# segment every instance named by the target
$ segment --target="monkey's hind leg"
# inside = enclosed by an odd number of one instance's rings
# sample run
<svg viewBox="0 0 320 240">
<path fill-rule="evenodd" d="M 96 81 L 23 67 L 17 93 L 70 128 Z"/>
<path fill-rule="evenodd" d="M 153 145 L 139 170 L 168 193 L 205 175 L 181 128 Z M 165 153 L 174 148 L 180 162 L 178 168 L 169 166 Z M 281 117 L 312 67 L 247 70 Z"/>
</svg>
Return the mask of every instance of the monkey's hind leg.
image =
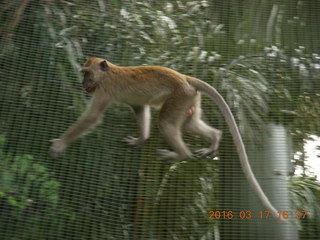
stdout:
<svg viewBox="0 0 320 240">
<path fill-rule="evenodd" d="M 193 113 L 192 115 L 188 117 L 184 125 L 185 128 L 192 133 L 196 135 L 199 135 L 211 141 L 211 145 L 207 148 L 203 148 L 198 150 L 194 153 L 194 156 L 199 157 L 214 156 L 219 146 L 219 143 L 223 132 L 210 126 L 205 123 L 201 118 L 202 112 L 200 94 L 197 98 Z"/>
<path fill-rule="evenodd" d="M 168 144 L 172 147 L 174 151 L 164 150 L 157 150 L 158 154 L 167 159 L 171 159 L 181 161 L 192 157 L 192 153 L 190 151 L 186 146 L 182 138 L 181 128 L 186 118 L 186 113 L 191 106 L 192 106 L 194 102 L 195 93 L 194 89 L 187 89 L 184 91 L 174 92 L 166 101 L 162 107 L 159 116 L 159 127 L 160 131 L 163 135 Z"/>
<path fill-rule="evenodd" d="M 130 136 L 125 137 L 122 141 L 130 146 L 134 146 L 135 147 L 140 146 L 149 138 L 150 132 L 150 121 L 151 117 L 150 112 L 150 106 L 146 105 L 142 106 L 131 106 L 133 110 L 135 113 L 138 126 L 139 130 L 139 137 L 137 138 Z"/>
</svg>

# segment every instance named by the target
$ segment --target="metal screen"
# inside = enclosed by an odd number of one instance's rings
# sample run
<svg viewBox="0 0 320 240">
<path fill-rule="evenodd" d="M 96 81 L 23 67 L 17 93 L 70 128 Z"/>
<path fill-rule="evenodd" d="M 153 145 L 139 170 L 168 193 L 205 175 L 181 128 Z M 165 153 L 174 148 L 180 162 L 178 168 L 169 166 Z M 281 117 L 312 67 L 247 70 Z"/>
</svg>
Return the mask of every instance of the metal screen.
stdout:
<svg viewBox="0 0 320 240">
<path fill-rule="evenodd" d="M 320 145 L 315 139 L 320 135 L 320 1 L 285 0 L 275 1 L 255 0 L 161 1 L 101 0 L 23 0 L 17 1 L 1 0 L 0 6 L 0 239 L 7 240 L 127 240 L 132 239 L 169 240 L 288 239 L 320 239 L 320 192 L 319 147 L 307 154 L 310 144 Z M 199 78 L 213 86 L 224 96 L 235 117 L 243 137 L 254 173 L 266 194 L 284 221 L 280 223 L 263 208 L 257 196 L 248 184 L 241 168 L 236 148 L 224 119 L 216 104 L 206 97 L 201 98 L 206 123 L 223 131 L 223 137 L 216 157 L 190 160 L 172 163 L 156 156 L 156 149 L 169 147 L 160 134 L 157 124 L 158 110 L 153 110 L 151 137 L 142 148 L 129 148 L 120 141 L 127 135 L 137 136 L 138 131 L 132 110 L 125 105 L 115 104 L 106 111 L 103 123 L 72 144 L 62 158 L 54 159 L 48 153 L 51 139 L 59 137 L 84 111 L 90 97 L 81 87 L 81 75 L 78 70 L 88 57 L 101 57 L 121 66 L 158 65 L 169 67 L 182 73 Z M 207 145 L 207 140 L 185 133 L 184 138 L 190 149 L 194 151 Z"/>
</svg>

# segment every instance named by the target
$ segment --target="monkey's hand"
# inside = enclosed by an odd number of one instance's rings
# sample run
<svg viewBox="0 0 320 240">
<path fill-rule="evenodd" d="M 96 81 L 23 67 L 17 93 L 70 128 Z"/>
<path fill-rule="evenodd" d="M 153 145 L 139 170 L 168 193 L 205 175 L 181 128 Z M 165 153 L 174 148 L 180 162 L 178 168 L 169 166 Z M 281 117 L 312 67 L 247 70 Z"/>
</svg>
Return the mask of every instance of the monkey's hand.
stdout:
<svg viewBox="0 0 320 240">
<path fill-rule="evenodd" d="M 144 140 L 140 139 L 141 138 L 137 138 L 130 136 L 123 138 L 122 141 L 123 142 L 128 145 L 130 146 L 137 147 L 138 147 L 144 144 Z"/>
<path fill-rule="evenodd" d="M 51 157 L 56 158 L 63 156 L 65 150 L 67 146 L 67 145 L 63 140 L 59 139 L 53 139 L 49 141 L 52 142 L 50 149 L 50 153 Z"/>
<path fill-rule="evenodd" d="M 202 148 L 204 149 L 200 149 L 195 152 L 194 155 L 195 156 L 199 158 L 206 157 L 212 158 L 216 156 L 217 152 L 216 154 L 216 150 L 209 148 Z"/>
</svg>

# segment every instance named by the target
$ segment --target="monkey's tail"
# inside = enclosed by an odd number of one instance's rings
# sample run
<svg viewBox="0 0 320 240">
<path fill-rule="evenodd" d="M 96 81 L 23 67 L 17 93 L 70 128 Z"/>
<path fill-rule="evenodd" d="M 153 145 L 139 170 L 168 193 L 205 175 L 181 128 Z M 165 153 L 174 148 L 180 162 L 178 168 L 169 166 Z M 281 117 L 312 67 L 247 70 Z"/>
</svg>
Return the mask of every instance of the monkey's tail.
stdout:
<svg viewBox="0 0 320 240">
<path fill-rule="evenodd" d="M 228 125 L 234 141 L 239 155 L 241 165 L 245 175 L 247 178 L 249 183 L 258 196 L 264 207 L 270 211 L 274 218 L 279 219 L 279 215 L 276 210 L 267 197 L 264 193 L 262 189 L 254 175 L 249 162 L 244 144 L 235 120 L 233 115 L 229 107 L 224 99 L 216 89 L 207 83 L 195 78 L 190 78 L 186 78 L 190 85 L 191 85 L 201 92 L 205 93 L 207 95 L 217 104 L 219 108 L 222 112 L 225 118 Z"/>
</svg>

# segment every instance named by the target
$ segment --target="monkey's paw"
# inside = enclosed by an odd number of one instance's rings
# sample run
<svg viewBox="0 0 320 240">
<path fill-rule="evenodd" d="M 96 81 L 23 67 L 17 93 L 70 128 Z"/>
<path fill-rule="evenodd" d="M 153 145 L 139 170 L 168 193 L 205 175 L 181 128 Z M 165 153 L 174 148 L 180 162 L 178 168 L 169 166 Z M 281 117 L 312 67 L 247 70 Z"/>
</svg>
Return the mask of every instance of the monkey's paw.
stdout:
<svg viewBox="0 0 320 240">
<path fill-rule="evenodd" d="M 49 141 L 52 142 L 50 149 L 50 156 L 54 158 L 57 158 L 63 156 L 65 150 L 67 146 L 65 142 L 63 140 L 59 139 L 53 139 Z"/>
<path fill-rule="evenodd" d="M 204 148 L 200 149 L 196 151 L 195 150 L 194 156 L 199 158 L 206 157 L 215 157 L 216 155 L 216 150 L 214 150 L 210 148 Z"/>
<path fill-rule="evenodd" d="M 177 153 L 176 152 L 164 149 L 158 149 L 157 152 L 158 155 L 163 158 L 169 160 L 173 160 L 175 162 L 180 162 L 186 160 L 190 158 L 192 158 L 192 154 L 187 153 L 184 155 L 180 155 Z"/>
<path fill-rule="evenodd" d="M 137 147 L 138 147 L 144 144 L 144 140 L 139 139 L 141 138 L 137 138 L 130 136 L 124 138 L 123 137 L 122 142 L 130 146 Z"/>
<path fill-rule="evenodd" d="M 165 159 L 176 160 L 178 158 L 178 154 L 175 152 L 164 149 L 158 149 L 157 152 L 157 154 L 161 156 L 161 157 Z"/>
</svg>

